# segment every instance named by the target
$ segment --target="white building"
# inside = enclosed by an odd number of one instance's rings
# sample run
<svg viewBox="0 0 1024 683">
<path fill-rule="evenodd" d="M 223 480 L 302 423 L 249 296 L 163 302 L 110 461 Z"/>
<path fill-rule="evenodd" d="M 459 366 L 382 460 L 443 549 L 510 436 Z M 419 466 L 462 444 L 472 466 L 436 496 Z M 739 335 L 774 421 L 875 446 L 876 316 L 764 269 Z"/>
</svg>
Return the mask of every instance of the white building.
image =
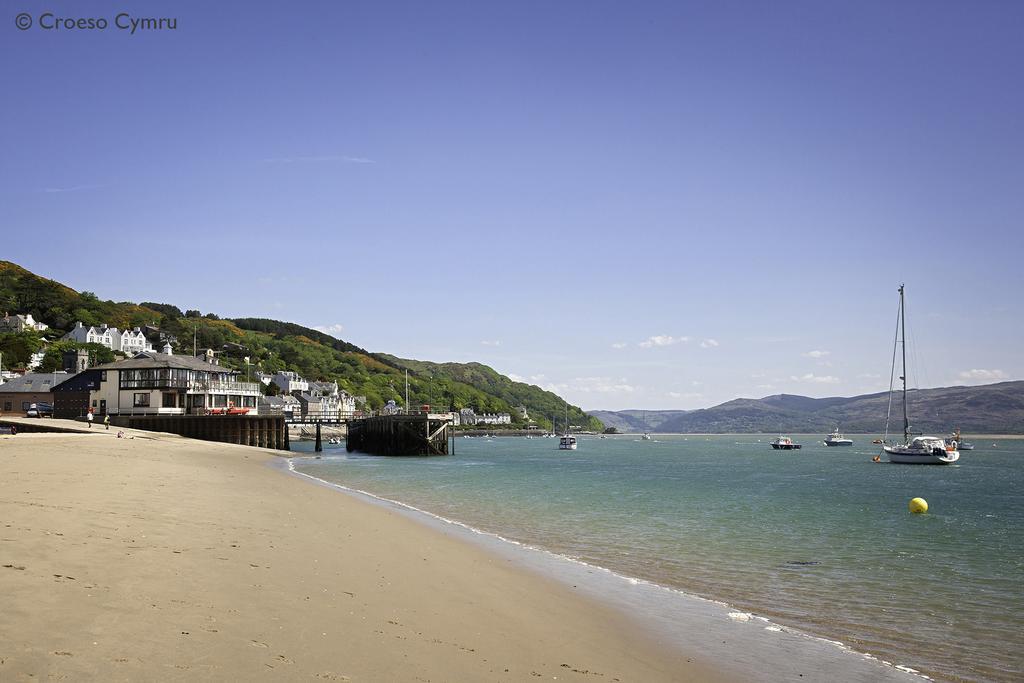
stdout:
<svg viewBox="0 0 1024 683">
<path fill-rule="evenodd" d="M 282 393 L 286 393 L 291 394 L 297 392 L 307 392 L 309 389 L 309 383 L 295 372 L 291 371 L 279 371 L 273 377 L 273 382 L 281 389 Z"/>
<path fill-rule="evenodd" d="M 125 330 L 118 335 L 116 332 L 112 334 L 112 341 L 116 346 L 112 349 L 121 351 L 128 355 L 135 355 L 147 351 L 154 351 L 153 347 L 138 326 L 132 330 Z"/>
<path fill-rule="evenodd" d="M 31 314 L 17 314 L 13 316 L 6 313 L 0 321 L 0 331 L 9 332 L 16 332 L 20 333 L 26 330 L 44 331 L 48 329 L 48 325 L 34 320 Z"/>
<path fill-rule="evenodd" d="M 64 335 L 63 339 L 67 339 L 82 343 L 96 343 L 101 344 L 113 350 L 120 350 L 121 336 L 117 329 L 103 325 L 98 327 L 92 326 L 85 327 L 83 323 L 79 321 L 71 331 Z M 115 335 L 117 340 L 115 343 Z"/>
<path fill-rule="evenodd" d="M 507 413 L 499 413 L 497 414 L 488 414 L 476 415 L 476 419 L 475 424 L 488 424 L 492 425 L 505 424 L 511 424 L 511 416 Z"/>
<path fill-rule="evenodd" d="M 258 382 L 237 382 L 237 373 L 205 360 L 189 356 L 175 356 L 166 353 L 144 352 L 132 358 L 91 368 L 100 374 L 99 387 L 90 392 L 93 406 L 101 413 L 132 415 L 162 415 L 203 414 L 231 409 L 247 409 L 250 415 L 257 414 L 259 398 L 263 395 Z"/>
</svg>

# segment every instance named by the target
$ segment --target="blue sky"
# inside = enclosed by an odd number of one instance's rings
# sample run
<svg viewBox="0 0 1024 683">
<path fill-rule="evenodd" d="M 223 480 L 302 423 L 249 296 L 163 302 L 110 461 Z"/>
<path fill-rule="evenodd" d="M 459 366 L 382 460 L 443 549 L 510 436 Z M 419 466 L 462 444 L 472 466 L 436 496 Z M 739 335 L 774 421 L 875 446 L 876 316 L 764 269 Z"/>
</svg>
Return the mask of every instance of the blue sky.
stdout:
<svg viewBox="0 0 1024 683">
<path fill-rule="evenodd" d="M 1 131 L 0 216 L 5 258 L 106 299 L 163 301 L 228 316 L 265 316 L 318 326 L 368 349 L 429 360 L 482 361 L 502 372 L 551 388 L 586 408 L 697 408 L 738 397 L 774 394 L 851 395 L 887 387 L 897 287 L 905 281 L 920 386 L 1024 379 L 1021 223 L 1024 195 L 1023 5 L 1009 2 L 784 3 L 460 2 L 191 3 L 23 2 L 7 2 L 0 29 Z M 175 17 L 177 29 L 130 34 L 112 25 L 125 8 L 137 17 Z M 40 29 L 40 13 L 108 19 L 106 30 Z M 22 10 L 34 19 L 28 31 L 14 25 Z"/>
</svg>

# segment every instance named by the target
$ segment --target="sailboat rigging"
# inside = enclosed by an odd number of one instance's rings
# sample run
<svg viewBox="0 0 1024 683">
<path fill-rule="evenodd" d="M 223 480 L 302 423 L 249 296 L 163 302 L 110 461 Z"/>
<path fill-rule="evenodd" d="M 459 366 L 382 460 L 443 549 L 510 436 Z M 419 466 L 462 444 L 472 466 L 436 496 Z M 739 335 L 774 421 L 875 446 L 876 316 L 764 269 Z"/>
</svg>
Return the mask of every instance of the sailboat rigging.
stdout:
<svg viewBox="0 0 1024 683">
<path fill-rule="evenodd" d="M 894 344 L 890 377 L 890 391 L 886 419 L 885 432 L 882 442 L 883 450 L 888 455 L 890 462 L 904 464 L 951 464 L 960 459 L 956 441 L 947 442 L 939 437 L 916 435 L 911 431 L 908 409 L 907 396 L 905 307 L 904 284 L 899 287 L 899 304 L 896 335 Z M 897 344 L 902 348 L 902 373 L 899 378 L 902 384 L 903 438 L 902 442 L 889 443 L 889 431 L 895 370 Z"/>
<path fill-rule="evenodd" d="M 559 450 L 577 450 L 577 441 L 576 437 L 571 435 L 568 419 L 568 405 L 566 400 L 565 405 L 565 431 L 559 442 Z"/>
</svg>

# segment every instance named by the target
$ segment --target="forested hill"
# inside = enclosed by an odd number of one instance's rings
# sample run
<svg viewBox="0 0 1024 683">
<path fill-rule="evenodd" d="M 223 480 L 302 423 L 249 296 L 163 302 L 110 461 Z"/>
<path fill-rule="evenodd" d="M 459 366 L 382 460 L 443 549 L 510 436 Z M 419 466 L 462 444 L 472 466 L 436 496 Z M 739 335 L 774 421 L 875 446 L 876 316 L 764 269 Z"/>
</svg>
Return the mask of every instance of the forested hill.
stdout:
<svg viewBox="0 0 1024 683">
<path fill-rule="evenodd" d="M 561 426 L 565 403 L 558 396 L 534 386 L 516 382 L 481 364 L 435 363 L 398 359 L 387 354 L 373 353 L 330 335 L 293 323 L 260 318 L 221 319 L 218 315 L 157 302 L 130 303 L 101 300 L 94 292 L 78 292 L 58 282 L 37 275 L 13 263 L 0 260 L 0 312 L 28 314 L 51 327 L 46 333 L 0 334 L 5 368 L 27 364 L 30 355 L 43 347 L 42 337 L 54 341 L 80 321 L 87 325 L 107 324 L 120 328 L 144 327 L 152 339 L 161 332 L 172 337 L 174 353 L 191 353 L 193 349 L 211 348 L 220 353 L 221 363 L 246 373 L 292 370 L 309 379 L 335 381 L 352 395 L 365 396 L 369 408 L 379 408 L 389 399 L 405 405 L 405 369 L 409 370 L 409 400 L 412 405 L 426 404 L 443 409 L 473 408 L 477 412 L 507 412 L 521 425 L 519 406 L 526 407 L 530 421 L 547 430 L 553 414 Z M 71 342 L 51 342 L 42 370 L 58 367 L 61 350 Z M 570 423 L 597 430 L 602 424 L 570 405 Z M 101 362 L 110 359 L 110 351 L 92 344 L 90 349 Z"/>
<path fill-rule="evenodd" d="M 818 399 L 795 395 L 780 394 L 759 399 L 737 399 L 706 409 L 691 411 L 660 423 L 653 431 L 669 433 L 827 433 L 838 426 L 846 432 L 881 433 L 884 428 L 889 397 L 887 392 L 851 397 L 834 397 Z M 913 431 L 944 435 L 959 427 L 965 435 L 984 433 L 1024 434 L 1024 380 L 978 386 L 963 386 L 914 390 L 909 393 L 909 412 Z M 894 403 L 890 432 L 902 432 L 902 410 Z"/>
<path fill-rule="evenodd" d="M 375 354 L 381 361 L 402 369 L 408 369 L 410 373 L 422 377 L 433 378 L 444 383 L 454 382 L 477 388 L 508 405 L 524 406 L 528 409 L 530 419 L 540 423 L 549 424 L 552 419 L 559 428 L 563 427 L 566 416 L 566 405 L 564 400 L 556 394 L 536 386 L 514 381 L 485 365 L 478 363 L 440 363 L 403 359 L 386 354 Z M 575 406 L 568 406 L 568 424 L 596 432 L 604 428 L 602 422 Z M 497 403 L 489 404 L 488 412 L 497 412 L 493 408 Z"/>
</svg>

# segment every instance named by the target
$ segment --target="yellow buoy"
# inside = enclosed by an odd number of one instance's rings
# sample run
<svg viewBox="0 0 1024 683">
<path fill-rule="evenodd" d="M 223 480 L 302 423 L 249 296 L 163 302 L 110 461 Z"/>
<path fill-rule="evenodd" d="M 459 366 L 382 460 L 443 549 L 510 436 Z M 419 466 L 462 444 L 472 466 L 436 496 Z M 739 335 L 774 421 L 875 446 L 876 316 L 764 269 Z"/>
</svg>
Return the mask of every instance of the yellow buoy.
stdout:
<svg viewBox="0 0 1024 683">
<path fill-rule="evenodd" d="M 909 511 L 916 514 L 926 513 L 928 509 L 928 504 L 926 500 L 917 496 L 909 502 Z"/>
</svg>

